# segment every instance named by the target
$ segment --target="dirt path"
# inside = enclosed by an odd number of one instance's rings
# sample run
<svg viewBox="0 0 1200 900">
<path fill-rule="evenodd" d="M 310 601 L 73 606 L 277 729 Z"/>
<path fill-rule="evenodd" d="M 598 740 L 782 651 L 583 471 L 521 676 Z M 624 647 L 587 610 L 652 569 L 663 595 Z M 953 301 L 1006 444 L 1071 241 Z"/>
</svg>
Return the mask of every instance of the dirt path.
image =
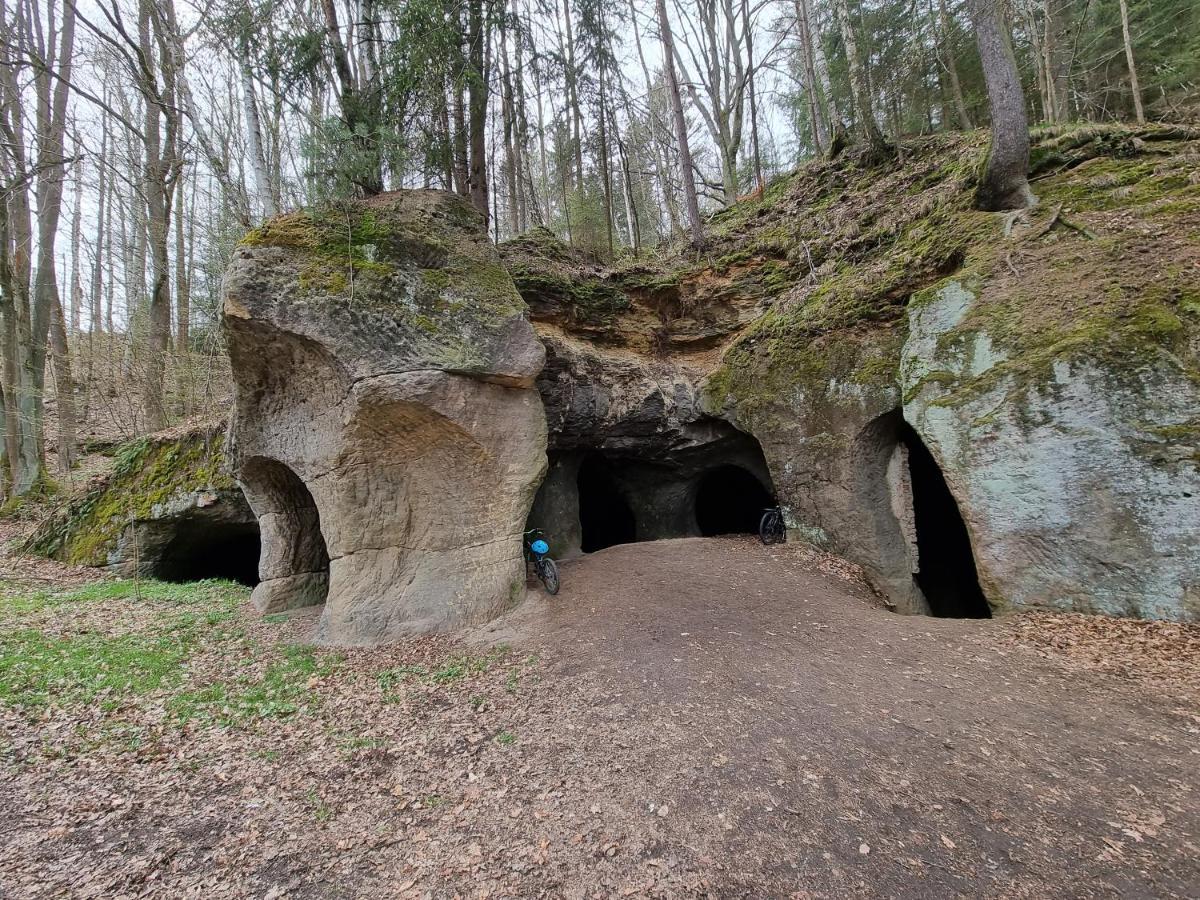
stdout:
<svg viewBox="0 0 1200 900">
<path fill-rule="evenodd" d="M 677 837 L 728 867 L 721 880 L 734 894 L 804 889 L 819 895 L 936 896 L 1195 896 L 1200 890 L 1199 708 L 1194 697 L 1159 696 L 1144 684 L 1074 672 L 1033 656 L 1004 621 L 948 620 L 896 616 L 871 605 L 864 590 L 818 572 L 787 548 L 769 551 L 750 542 L 685 540 L 613 548 L 565 566 L 562 601 L 522 610 L 510 636 L 517 644 L 555 650 L 557 677 L 588 673 L 608 689 L 630 719 L 630 751 L 672 811 Z"/>
<path fill-rule="evenodd" d="M 462 642 L 426 638 L 379 650 L 322 655 L 301 685 L 310 695 L 294 715 L 171 730 L 161 696 L 125 705 L 126 727 L 148 730 L 137 750 L 107 745 L 80 753 L 72 733 L 115 727 L 98 711 L 64 711 L 32 717 L 7 711 L 0 723 L 6 789 L 0 796 L 0 896 L 751 897 L 1188 897 L 1200 893 L 1200 637 L 1195 629 L 1054 617 L 969 621 L 898 617 L 881 609 L 833 563 L 789 546 L 768 549 L 744 540 L 693 539 L 612 548 L 563 565 L 563 591 L 553 601 L 536 592 L 508 618 Z M 304 618 L 263 623 L 240 611 L 228 625 L 237 638 L 188 662 L 189 685 L 244 667 L 258 672 L 309 627 Z M 485 655 L 480 641 L 506 641 L 513 650 Z"/>
</svg>

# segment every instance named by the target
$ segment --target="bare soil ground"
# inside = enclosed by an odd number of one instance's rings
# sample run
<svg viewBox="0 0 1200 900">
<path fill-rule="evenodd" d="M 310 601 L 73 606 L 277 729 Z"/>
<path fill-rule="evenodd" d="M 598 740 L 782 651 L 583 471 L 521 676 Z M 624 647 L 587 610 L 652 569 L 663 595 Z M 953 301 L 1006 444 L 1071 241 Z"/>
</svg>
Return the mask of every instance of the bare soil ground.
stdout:
<svg viewBox="0 0 1200 900">
<path fill-rule="evenodd" d="M 207 586 L 194 597 L 146 590 L 140 600 L 110 585 L 90 600 L 33 602 L 10 580 L 0 630 L 64 641 L 190 640 L 175 677 L 112 683 L 101 670 L 88 682 L 0 701 L 0 897 L 121 896 L 202 897 L 1188 897 L 1200 894 L 1200 628 L 1041 614 L 975 621 L 899 617 L 879 608 L 845 565 L 794 546 L 766 548 L 744 539 L 691 539 L 612 548 L 563 565 L 563 591 L 553 600 L 535 591 L 506 619 L 465 637 L 413 639 L 388 648 L 340 652 L 300 647 L 312 617 L 255 619 L 231 586 Z M 0 692 L 21 671 L 0 655 Z"/>
</svg>

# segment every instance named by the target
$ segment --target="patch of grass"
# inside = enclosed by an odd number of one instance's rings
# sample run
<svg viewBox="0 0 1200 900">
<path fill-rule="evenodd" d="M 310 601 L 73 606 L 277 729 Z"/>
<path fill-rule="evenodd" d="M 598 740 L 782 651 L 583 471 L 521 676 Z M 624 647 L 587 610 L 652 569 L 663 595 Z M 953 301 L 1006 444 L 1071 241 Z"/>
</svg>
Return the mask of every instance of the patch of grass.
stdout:
<svg viewBox="0 0 1200 900">
<path fill-rule="evenodd" d="M 214 627 L 228 620 L 246 590 L 229 582 L 213 581 L 183 584 L 157 582 L 107 581 L 68 590 L 5 590 L 0 596 L 0 620 L 6 627 L 0 630 L 0 703 L 29 708 L 97 702 L 105 710 L 115 709 L 133 697 L 177 685 L 183 678 L 183 664 L 201 642 L 218 633 Z M 108 633 L 87 628 L 48 633 L 35 619 L 47 609 L 133 599 L 156 607 L 156 618 L 148 628 Z"/>
<path fill-rule="evenodd" d="M 285 647 L 281 658 L 270 663 L 260 677 L 245 675 L 230 682 L 217 682 L 178 694 L 167 704 L 179 722 L 197 721 L 227 726 L 244 725 L 268 719 L 285 718 L 302 712 L 316 701 L 308 680 L 331 674 L 341 662 L 340 654 L 319 651 L 311 646 L 293 644 Z"/>
<path fill-rule="evenodd" d="M 391 702 L 398 700 L 396 689 L 411 679 L 429 685 L 447 685 L 454 684 L 468 677 L 486 672 L 494 663 L 506 657 L 510 649 L 502 645 L 481 656 L 466 654 L 459 654 L 452 656 L 436 669 L 430 670 L 422 666 L 407 664 L 378 673 L 376 678 L 386 701 Z"/>
<path fill-rule="evenodd" d="M 319 822 L 326 822 L 330 820 L 334 817 L 334 809 L 323 800 L 317 793 L 315 789 L 309 789 L 306 795 L 306 799 L 313 812 L 314 817 Z"/>
<path fill-rule="evenodd" d="M 90 703 L 99 700 L 103 708 L 112 708 L 130 695 L 144 694 L 178 679 L 180 666 L 195 643 L 192 633 L 146 635 L 128 634 L 112 638 L 95 634 L 69 637 L 52 637 L 34 629 L 17 629 L 0 637 L 0 701 L 15 705 L 41 707 L 56 701 L 66 703 Z"/>
<path fill-rule="evenodd" d="M 516 742 L 517 738 L 515 734 L 506 730 L 501 730 L 496 736 L 497 743 L 506 746 L 510 746 Z"/>
</svg>

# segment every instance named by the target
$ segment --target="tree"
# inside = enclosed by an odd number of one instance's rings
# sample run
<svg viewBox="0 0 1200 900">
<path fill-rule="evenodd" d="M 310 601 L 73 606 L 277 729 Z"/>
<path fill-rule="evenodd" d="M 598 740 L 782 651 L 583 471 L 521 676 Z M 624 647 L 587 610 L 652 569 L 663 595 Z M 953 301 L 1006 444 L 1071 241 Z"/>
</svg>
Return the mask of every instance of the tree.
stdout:
<svg viewBox="0 0 1200 900">
<path fill-rule="evenodd" d="M 1024 97 L 1007 27 L 1003 22 L 998 0 L 970 0 L 970 9 L 986 83 L 991 120 L 991 141 L 985 166 L 976 191 L 977 208 L 993 211 L 1018 209 L 1030 206 L 1036 202 L 1028 183 L 1030 140 Z"/>
<path fill-rule="evenodd" d="M 1122 27 L 1123 43 L 1130 79 L 1130 86 L 1137 123 L 1145 123 L 1145 118 L 1130 32 L 1128 7 L 1126 0 L 1119 0 L 1119 5 Z"/>
<path fill-rule="evenodd" d="M 813 145 L 818 154 L 823 152 L 828 145 L 828 120 L 824 105 L 824 99 L 818 79 L 818 71 L 810 10 L 809 0 L 794 0 L 795 10 L 795 19 L 799 36 L 800 53 L 804 76 L 804 87 L 807 100 Z"/>
<path fill-rule="evenodd" d="M 871 155 L 878 158 L 889 155 L 890 149 L 878 126 L 871 97 L 871 90 L 864 62 L 860 54 L 856 31 L 851 18 L 847 0 L 834 0 L 838 23 L 846 56 L 857 130 L 862 140 L 867 144 Z"/>
<path fill-rule="evenodd" d="M 68 160 L 65 147 L 69 86 L 74 57 L 76 14 L 73 2 L 59 10 L 55 4 L 16 4 L 10 19 L 7 3 L 0 14 L 0 132 L 4 137 L 0 161 L 4 193 L 0 214 L 0 315 L 3 358 L 0 387 L 4 403 L 5 445 L 11 494 L 24 495 L 39 486 L 43 465 L 43 398 L 46 355 L 51 321 L 62 314 L 55 253 Z M 26 113 L 31 104 L 34 110 L 32 133 L 26 126 Z M 32 96 L 27 96 L 23 81 L 27 76 L 32 83 Z M 35 246 L 37 257 L 35 274 L 32 256 Z M 36 207 L 36 232 L 32 224 Z"/>
<path fill-rule="evenodd" d="M 693 170 L 693 165 L 688 138 L 688 131 L 674 63 L 676 56 L 672 34 L 664 0 L 656 0 L 660 32 L 668 90 L 673 113 L 688 224 L 692 244 L 698 246 L 704 242 Z"/>
</svg>

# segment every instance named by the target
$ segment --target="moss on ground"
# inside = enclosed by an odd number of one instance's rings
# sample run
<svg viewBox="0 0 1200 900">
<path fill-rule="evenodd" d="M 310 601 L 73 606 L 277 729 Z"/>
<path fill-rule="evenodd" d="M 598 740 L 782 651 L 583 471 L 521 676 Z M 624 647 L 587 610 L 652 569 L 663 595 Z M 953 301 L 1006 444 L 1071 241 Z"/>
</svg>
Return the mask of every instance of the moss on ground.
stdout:
<svg viewBox="0 0 1200 900">
<path fill-rule="evenodd" d="M 66 504 L 46 520 L 22 547 L 25 551 L 74 564 L 97 566 L 105 565 L 122 532 L 132 521 L 151 518 L 157 507 L 177 497 L 198 491 L 234 489 L 236 484 L 227 468 L 224 453 L 224 430 L 222 426 L 198 428 L 180 435 L 146 437 L 124 444 L 116 450 L 112 471 L 80 497 Z"/>
<path fill-rule="evenodd" d="M 965 341 L 984 331 L 1009 359 L 975 380 L 941 373 L 954 402 L 968 395 L 956 392 L 969 379 L 973 391 L 1006 374 L 1019 374 L 1024 385 L 1050 375 L 1053 361 L 1081 354 L 1106 355 L 1118 364 L 1138 365 L 1159 348 L 1182 352 L 1197 323 L 1197 246 L 1200 242 L 1200 186 L 1193 183 L 1199 134 L 1186 129 L 1106 127 L 1046 130 L 1035 142 L 1034 168 L 1044 176 L 1034 184 L 1042 200 L 1023 223 L 971 209 L 974 173 L 984 152 L 983 135 L 941 136 L 916 142 L 903 165 L 861 170 L 853 160 L 815 163 L 777 182 L 762 200 L 726 210 L 713 221 L 717 246 L 742 245 L 717 256 L 717 265 L 745 265 L 759 229 L 779 240 L 781 220 L 791 212 L 789 260 L 805 259 L 809 273 L 793 286 L 779 285 L 779 299 L 732 344 L 708 384 L 708 401 L 714 409 L 736 410 L 741 419 L 826 392 L 834 382 L 878 389 L 895 385 L 909 305 L 921 302 L 950 278 L 974 283 L 979 299 L 955 334 Z"/>
</svg>

